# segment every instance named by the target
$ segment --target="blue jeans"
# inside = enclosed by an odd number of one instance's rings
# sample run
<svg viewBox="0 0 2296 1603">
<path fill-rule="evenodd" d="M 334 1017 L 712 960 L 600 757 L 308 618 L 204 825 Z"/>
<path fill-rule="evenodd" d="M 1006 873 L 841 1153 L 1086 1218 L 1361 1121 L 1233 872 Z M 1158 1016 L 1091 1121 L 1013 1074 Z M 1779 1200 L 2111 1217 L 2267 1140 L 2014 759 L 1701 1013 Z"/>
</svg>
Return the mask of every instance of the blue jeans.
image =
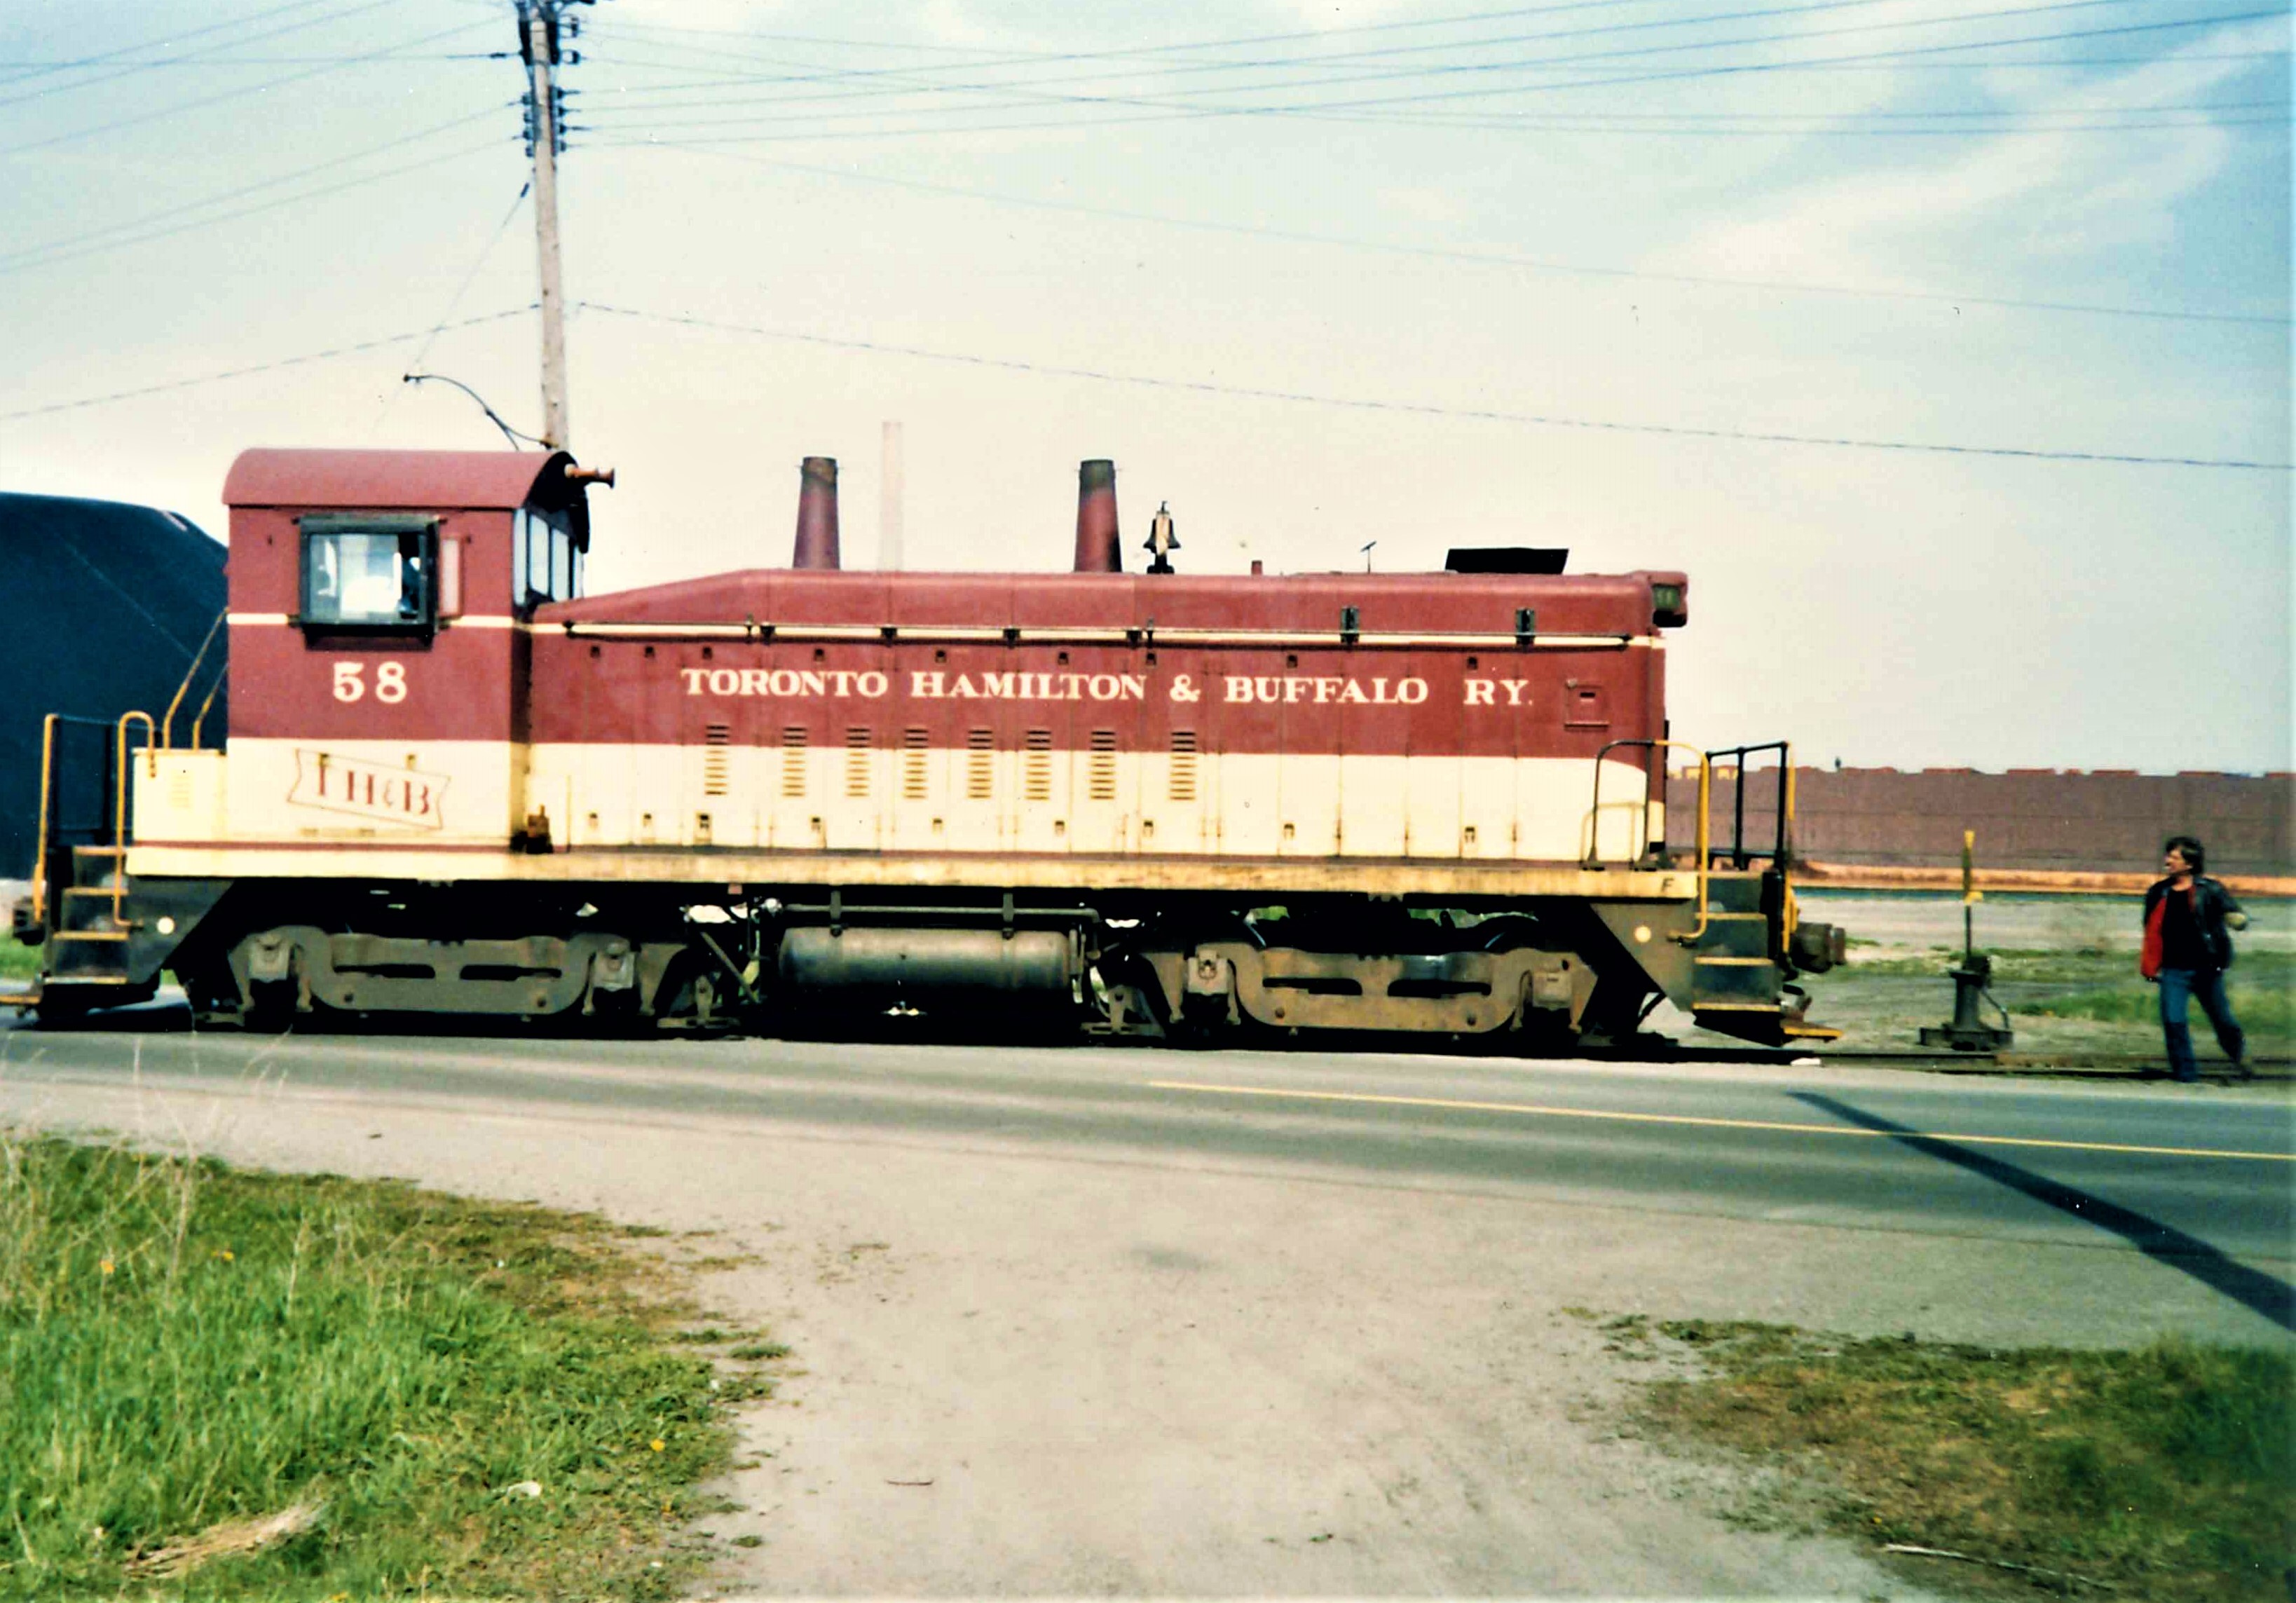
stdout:
<svg viewBox="0 0 2296 1603">
<path fill-rule="evenodd" d="M 2199 1079 L 2188 1027 L 2189 1003 L 2196 999 L 2212 1024 L 2220 1048 L 2236 1065 L 2242 1062 L 2245 1038 L 2228 1005 L 2221 972 L 2164 968 L 2158 974 L 2161 1016 L 2172 1075 L 2181 1082 Z"/>
</svg>

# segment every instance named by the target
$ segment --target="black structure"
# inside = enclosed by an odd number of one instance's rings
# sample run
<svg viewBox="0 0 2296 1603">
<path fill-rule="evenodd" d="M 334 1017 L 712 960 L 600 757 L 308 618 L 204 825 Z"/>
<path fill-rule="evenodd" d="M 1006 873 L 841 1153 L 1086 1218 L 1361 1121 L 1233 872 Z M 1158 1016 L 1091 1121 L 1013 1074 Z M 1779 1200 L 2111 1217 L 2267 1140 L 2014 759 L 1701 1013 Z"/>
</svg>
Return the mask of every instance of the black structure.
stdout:
<svg viewBox="0 0 2296 1603">
<path fill-rule="evenodd" d="M 185 519 L 146 507 L 102 501 L 0 493 L 0 597 L 7 620 L 0 634 L 0 878 L 25 878 L 36 855 L 44 715 L 54 712 L 109 725 L 131 708 L 162 716 L 226 603 L 225 547 Z M 84 789 L 110 770 L 99 754 L 111 736 L 92 724 L 70 724 L 59 732 L 69 746 L 68 778 Z M 224 666 L 224 637 L 218 631 L 177 722 L 177 743 L 187 743 L 190 720 Z M 210 743 L 227 727 L 220 693 L 204 725 Z M 74 795 L 68 805 L 85 812 L 97 798 Z"/>
</svg>

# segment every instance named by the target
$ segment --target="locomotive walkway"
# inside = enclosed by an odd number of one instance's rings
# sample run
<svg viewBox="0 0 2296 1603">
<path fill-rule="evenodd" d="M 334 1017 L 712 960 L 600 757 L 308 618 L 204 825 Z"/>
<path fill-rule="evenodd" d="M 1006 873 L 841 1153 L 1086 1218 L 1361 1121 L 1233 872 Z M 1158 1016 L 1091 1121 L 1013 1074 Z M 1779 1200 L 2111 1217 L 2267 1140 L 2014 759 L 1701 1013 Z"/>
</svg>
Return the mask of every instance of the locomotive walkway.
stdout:
<svg viewBox="0 0 2296 1603">
<path fill-rule="evenodd" d="M 0 1030 L 0 1114 L 62 1128 L 106 1128 L 261 1164 L 400 1175 L 449 1188 L 602 1209 L 627 1222 L 718 1232 L 706 1250 L 736 1256 L 708 1292 L 732 1316 L 772 1323 L 804 1369 L 747 1426 L 764 1459 L 730 1489 L 749 1511 L 710 1525 L 765 1538 L 745 1584 L 786 1592 L 1229 1591 L 1906 1595 L 1846 1546 L 1726 1527 L 1724 1471 L 1666 1459 L 1620 1434 L 1613 1404 L 1634 1369 L 1603 1351 L 1595 1315 L 1774 1319 L 1817 1328 L 1994 1343 L 2134 1344 L 2172 1330 L 2210 1340 L 2288 1341 L 2295 1134 L 2281 1092 L 1990 1081 L 1841 1068 L 1533 1064 L 1438 1057 L 767 1042 L 562 1042 L 521 1039 L 249 1038 Z"/>
</svg>

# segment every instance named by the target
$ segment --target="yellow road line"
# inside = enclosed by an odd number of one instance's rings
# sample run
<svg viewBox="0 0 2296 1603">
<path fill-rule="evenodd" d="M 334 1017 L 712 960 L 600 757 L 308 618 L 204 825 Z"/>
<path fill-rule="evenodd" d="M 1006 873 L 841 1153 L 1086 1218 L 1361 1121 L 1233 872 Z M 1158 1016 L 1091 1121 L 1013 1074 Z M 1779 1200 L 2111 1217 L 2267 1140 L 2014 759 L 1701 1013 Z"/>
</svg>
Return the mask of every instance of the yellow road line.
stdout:
<svg viewBox="0 0 2296 1603">
<path fill-rule="evenodd" d="M 1560 1106 L 1225 1085 L 1153 1080 L 1146 1083 L 1152 1089 L 1232 1096 L 1475 1111 L 1563 1118 L 1876 1139 L 1905 1138 L 1984 1145 L 2090 1152 L 2287 1163 L 2296 1162 L 2292 1154 L 2063 1140 L 1918 1130 L 1882 1130 L 1852 1126 L 1584 1109 Z"/>
</svg>

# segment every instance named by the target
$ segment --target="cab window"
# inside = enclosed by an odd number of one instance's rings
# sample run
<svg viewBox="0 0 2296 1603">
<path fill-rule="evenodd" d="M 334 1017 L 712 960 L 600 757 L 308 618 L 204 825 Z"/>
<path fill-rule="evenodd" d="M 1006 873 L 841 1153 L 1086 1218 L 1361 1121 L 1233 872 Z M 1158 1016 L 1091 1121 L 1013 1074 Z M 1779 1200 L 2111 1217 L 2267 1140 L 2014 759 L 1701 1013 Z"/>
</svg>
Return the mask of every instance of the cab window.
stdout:
<svg viewBox="0 0 2296 1603">
<path fill-rule="evenodd" d="M 574 539 L 570 516 L 563 510 L 545 512 L 529 507 L 517 513 L 513 530 L 513 602 L 521 613 L 546 602 L 570 599 L 579 595 L 583 554 Z"/>
<path fill-rule="evenodd" d="M 432 519 L 340 519 L 310 517 L 302 521 L 301 622 L 307 627 L 355 629 L 430 629 L 436 620 L 436 523 Z"/>
</svg>

